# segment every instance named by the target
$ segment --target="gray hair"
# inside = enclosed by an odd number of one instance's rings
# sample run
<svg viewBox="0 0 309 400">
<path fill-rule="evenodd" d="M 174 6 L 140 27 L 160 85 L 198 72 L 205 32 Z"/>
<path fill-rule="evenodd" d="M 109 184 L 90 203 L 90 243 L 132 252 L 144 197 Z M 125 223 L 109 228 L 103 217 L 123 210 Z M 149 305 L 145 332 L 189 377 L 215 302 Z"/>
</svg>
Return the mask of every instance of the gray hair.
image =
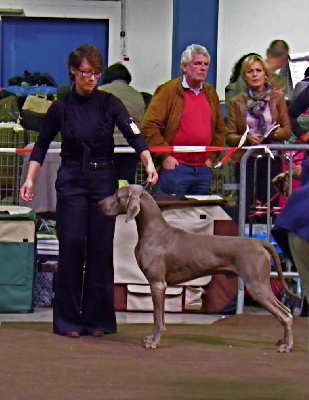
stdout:
<svg viewBox="0 0 309 400">
<path fill-rule="evenodd" d="M 181 56 L 181 65 L 190 63 L 192 60 L 192 56 L 195 54 L 201 54 L 205 56 L 209 59 L 209 63 L 210 61 L 210 55 L 206 48 L 203 46 L 196 44 L 192 44 L 188 46 L 187 47 L 183 52 Z"/>
</svg>

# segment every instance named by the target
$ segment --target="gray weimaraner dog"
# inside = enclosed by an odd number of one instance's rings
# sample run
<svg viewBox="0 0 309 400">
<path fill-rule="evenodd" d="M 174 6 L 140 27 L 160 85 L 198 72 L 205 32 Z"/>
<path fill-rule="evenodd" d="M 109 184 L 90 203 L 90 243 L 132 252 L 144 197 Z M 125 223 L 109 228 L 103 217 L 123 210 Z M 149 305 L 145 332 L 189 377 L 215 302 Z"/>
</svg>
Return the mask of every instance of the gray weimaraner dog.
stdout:
<svg viewBox="0 0 309 400">
<path fill-rule="evenodd" d="M 126 223 L 135 217 L 138 234 L 138 242 L 135 248 L 135 255 L 138 264 L 150 284 L 154 310 L 154 327 L 151 335 L 144 337 L 144 348 L 155 348 L 159 346 L 161 336 L 165 329 L 164 316 L 164 306 L 165 292 L 167 285 L 174 285 L 208 275 L 220 274 L 241 276 L 253 299 L 259 303 L 277 318 L 284 328 L 284 338 L 278 342 L 279 346 L 279 352 L 290 352 L 293 346 L 292 325 L 293 318 L 289 309 L 282 304 L 275 296 L 271 290 L 270 281 L 271 258 L 273 258 L 278 275 L 285 291 L 291 296 L 298 297 L 289 290 L 283 276 L 279 257 L 273 246 L 267 241 L 250 238 L 208 235 L 190 233 L 172 226 L 164 219 L 158 206 L 152 196 L 139 185 L 130 185 L 118 189 L 115 194 L 99 202 L 101 209 L 106 215 L 115 216 L 121 213 L 126 213 Z"/>
</svg>

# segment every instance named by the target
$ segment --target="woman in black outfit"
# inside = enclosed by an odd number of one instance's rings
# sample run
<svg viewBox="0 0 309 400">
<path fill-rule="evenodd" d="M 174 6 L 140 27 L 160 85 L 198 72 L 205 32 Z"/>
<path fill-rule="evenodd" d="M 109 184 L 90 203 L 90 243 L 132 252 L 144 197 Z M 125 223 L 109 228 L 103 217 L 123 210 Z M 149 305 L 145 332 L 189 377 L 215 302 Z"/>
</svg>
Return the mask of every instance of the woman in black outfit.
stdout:
<svg viewBox="0 0 309 400">
<path fill-rule="evenodd" d="M 90 45 L 83 45 L 69 54 L 68 64 L 70 79 L 73 84 L 70 92 L 52 104 L 45 116 L 39 136 L 31 154 L 27 178 L 21 189 L 21 198 L 26 201 L 32 201 L 35 178 L 39 172 L 50 143 L 60 130 L 62 136 L 61 163 L 56 179 L 57 202 L 56 215 L 59 246 L 59 262 L 55 288 L 55 295 L 53 310 L 54 333 L 74 338 L 84 335 L 102 336 L 106 333 L 116 333 L 116 321 L 114 309 L 113 244 L 115 222 L 115 218 L 105 216 L 99 209 L 98 202 L 114 193 L 118 184 L 113 167 L 114 144 L 113 135 L 115 124 L 136 151 L 146 168 L 149 183 L 155 184 L 158 178 L 145 140 L 138 132 L 134 123 L 121 101 L 113 95 L 97 90 L 97 83 L 103 72 L 103 59 L 98 49 Z"/>
</svg>

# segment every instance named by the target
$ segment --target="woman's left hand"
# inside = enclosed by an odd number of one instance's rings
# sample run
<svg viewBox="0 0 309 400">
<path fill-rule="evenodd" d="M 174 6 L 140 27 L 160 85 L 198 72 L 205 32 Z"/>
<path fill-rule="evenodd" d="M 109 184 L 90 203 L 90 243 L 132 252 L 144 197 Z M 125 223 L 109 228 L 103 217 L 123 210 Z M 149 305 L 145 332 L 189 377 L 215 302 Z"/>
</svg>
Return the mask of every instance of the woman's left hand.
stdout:
<svg viewBox="0 0 309 400">
<path fill-rule="evenodd" d="M 153 186 L 158 180 L 158 174 L 156 170 L 150 153 L 149 150 L 144 150 L 141 154 L 141 160 L 146 170 L 147 176 L 148 174 L 147 181 L 148 182 Z"/>
<path fill-rule="evenodd" d="M 269 134 L 268 138 L 272 140 L 273 141 L 279 142 L 282 141 L 282 132 L 283 128 L 279 127 L 278 128 Z"/>
<path fill-rule="evenodd" d="M 158 180 L 158 174 L 152 161 L 149 161 L 146 166 L 146 170 L 148 177 L 147 176 L 147 180 L 153 187 Z"/>
</svg>

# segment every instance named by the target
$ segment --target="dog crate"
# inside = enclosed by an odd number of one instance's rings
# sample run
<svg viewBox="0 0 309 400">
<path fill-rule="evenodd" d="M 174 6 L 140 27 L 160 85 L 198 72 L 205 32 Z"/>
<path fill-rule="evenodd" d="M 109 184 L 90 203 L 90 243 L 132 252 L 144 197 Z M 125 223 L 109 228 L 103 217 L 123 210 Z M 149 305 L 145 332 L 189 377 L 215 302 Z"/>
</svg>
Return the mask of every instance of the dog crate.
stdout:
<svg viewBox="0 0 309 400">
<path fill-rule="evenodd" d="M 19 196 L 19 183 L 23 160 L 22 156 L 17 154 L 0 152 L 0 204 L 17 205 Z M 16 124 L 16 126 L 8 127 L 7 124 L 0 124 L 0 148 L 23 148 L 25 144 L 25 131 L 20 125 Z"/>
<path fill-rule="evenodd" d="M 19 154 L 2 152 L 0 150 L 0 205 L 19 205 L 19 193 L 25 155 Z M 10 124 L 0 123 L 0 148 L 23 148 L 30 143 L 34 143 L 38 139 L 39 132 L 34 131 L 24 130 L 19 124 L 9 123 Z M 54 139 L 55 142 L 61 142 L 61 136 L 60 133 Z M 27 155 L 29 159 L 29 152 Z"/>
<path fill-rule="evenodd" d="M 38 131 L 30 130 L 26 130 L 25 133 L 25 145 L 29 145 L 27 144 L 32 143 L 36 142 L 37 139 L 39 135 L 39 133 Z M 56 142 L 61 142 L 62 140 L 61 135 L 59 132 L 54 139 L 52 140 Z"/>
<path fill-rule="evenodd" d="M 34 282 L 36 271 L 36 246 L 35 223 L 35 214 L 32 209 L 27 207 L 11 206 L 0 206 L 0 309 L 0 313 L 6 313 L 33 312 L 33 302 Z"/>
</svg>

